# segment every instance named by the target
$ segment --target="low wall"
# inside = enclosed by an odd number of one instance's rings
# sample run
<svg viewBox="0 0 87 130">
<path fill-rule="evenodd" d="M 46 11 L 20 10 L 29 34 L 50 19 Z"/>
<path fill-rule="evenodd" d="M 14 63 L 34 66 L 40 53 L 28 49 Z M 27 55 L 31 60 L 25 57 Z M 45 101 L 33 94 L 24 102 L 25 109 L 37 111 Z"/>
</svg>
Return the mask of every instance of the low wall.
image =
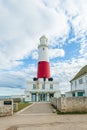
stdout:
<svg viewBox="0 0 87 130">
<path fill-rule="evenodd" d="M 18 111 L 18 103 L 13 103 L 13 111 L 16 112 Z"/>
<path fill-rule="evenodd" d="M 9 116 L 13 115 L 13 100 L 11 99 L 2 99 L 4 100 L 0 100 L 0 116 Z"/>
<path fill-rule="evenodd" d="M 57 98 L 51 98 L 51 103 L 56 109 L 57 107 Z"/>
<path fill-rule="evenodd" d="M 57 109 L 58 110 L 62 112 L 87 112 L 87 97 L 60 97 L 62 98 L 54 99 L 52 97 L 52 101 L 51 102 Z M 54 101 L 57 100 L 57 102 Z"/>
</svg>

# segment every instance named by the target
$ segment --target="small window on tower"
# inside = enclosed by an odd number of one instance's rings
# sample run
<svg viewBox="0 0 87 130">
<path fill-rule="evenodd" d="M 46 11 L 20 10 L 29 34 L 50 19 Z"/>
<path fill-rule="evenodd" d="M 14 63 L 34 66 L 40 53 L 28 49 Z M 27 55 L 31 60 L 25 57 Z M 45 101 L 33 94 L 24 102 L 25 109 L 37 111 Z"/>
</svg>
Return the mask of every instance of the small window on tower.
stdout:
<svg viewBox="0 0 87 130">
<path fill-rule="evenodd" d="M 43 49 L 44 51 L 44 48 Z"/>
<path fill-rule="evenodd" d="M 36 89 L 36 84 L 33 84 L 33 89 Z"/>
<path fill-rule="evenodd" d="M 53 87 L 53 84 L 50 84 L 50 88 L 52 91 Z"/>
</svg>

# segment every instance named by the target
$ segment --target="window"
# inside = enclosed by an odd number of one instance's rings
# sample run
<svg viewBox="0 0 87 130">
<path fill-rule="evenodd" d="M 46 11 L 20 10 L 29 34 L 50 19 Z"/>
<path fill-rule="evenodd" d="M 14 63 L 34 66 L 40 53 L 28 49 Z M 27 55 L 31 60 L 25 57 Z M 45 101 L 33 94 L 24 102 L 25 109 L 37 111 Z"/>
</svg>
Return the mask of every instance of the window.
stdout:
<svg viewBox="0 0 87 130">
<path fill-rule="evenodd" d="M 52 91 L 53 87 L 53 84 L 50 84 L 50 88 Z"/>
<path fill-rule="evenodd" d="M 79 79 L 79 84 L 82 84 L 83 83 L 83 79 L 81 79 L 83 78 Z"/>
<path fill-rule="evenodd" d="M 85 78 L 86 83 L 87 85 L 87 75 Z"/>
<path fill-rule="evenodd" d="M 33 84 L 33 89 L 36 89 L 36 84 Z"/>
<path fill-rule="evenodd" d="M 77 85 L 77 81 L 75 81 L 75 88 Z"/>
<path fill-rule="evenodd" d="M 78 96 L 83 96 L 83 92 L 78 92 Z"/>
</svg>

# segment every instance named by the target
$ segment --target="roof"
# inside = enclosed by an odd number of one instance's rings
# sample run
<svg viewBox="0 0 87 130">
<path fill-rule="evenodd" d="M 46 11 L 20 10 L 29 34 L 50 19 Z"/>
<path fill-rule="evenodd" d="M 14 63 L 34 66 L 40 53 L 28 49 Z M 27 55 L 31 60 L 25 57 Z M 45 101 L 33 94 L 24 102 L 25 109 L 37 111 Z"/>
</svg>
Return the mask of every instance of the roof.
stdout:
<svg viewBox="0 0 87 130">
<path fill-rule="evenodd" d="M 43 35 L 39 38 L 42 39 L 46 39 L 48 38 L 44 35 Z"/>
<path fill-rule="evenodd" d="M 70 82 L 77 79 L 78 78 L 83 75 L 87 73 L 87 65 L 85 65 L 75 76 Z"/>
</svg>

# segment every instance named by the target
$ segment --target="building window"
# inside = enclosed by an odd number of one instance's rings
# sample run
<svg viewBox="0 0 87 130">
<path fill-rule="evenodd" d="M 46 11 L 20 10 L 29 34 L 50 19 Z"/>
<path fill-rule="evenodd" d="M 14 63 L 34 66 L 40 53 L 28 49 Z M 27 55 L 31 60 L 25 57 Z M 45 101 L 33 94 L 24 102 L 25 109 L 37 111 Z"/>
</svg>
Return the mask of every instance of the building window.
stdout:
<svg viewBox="0 0 87 130">
<path fill-rule="evenodd" d="M 85 78 L 86 83 L 87 85 L 87 75 Z"/>
<path fill-rule="evenodd" d="M 75 88 L 77 85 L 77 81 L 75 81 Z"/>
<path fill-rule="evenodd" d="M 33 89 L 36 89 L 36 84 L 33 84 Z"/>
<path fill-rule="evenodd" d="M 42 89 L 45 89 L 45 84 L 42 84 Z"/>
<path fill-rule="evenodd" d="M 78 92 L 78 96 L 83 96 L 83 92 Z"/>
<path fill-rule="evenodd" d="M 83 83 L 83 79 L 81 79 L 83 78 L 79 79 L 79 84 L 82 84 Z"/>
<path fill-rule="evenodd" d="M 52 91 L 53 87 L 53 84 L 50 84 L 50 88 Z"/>
</svg>

